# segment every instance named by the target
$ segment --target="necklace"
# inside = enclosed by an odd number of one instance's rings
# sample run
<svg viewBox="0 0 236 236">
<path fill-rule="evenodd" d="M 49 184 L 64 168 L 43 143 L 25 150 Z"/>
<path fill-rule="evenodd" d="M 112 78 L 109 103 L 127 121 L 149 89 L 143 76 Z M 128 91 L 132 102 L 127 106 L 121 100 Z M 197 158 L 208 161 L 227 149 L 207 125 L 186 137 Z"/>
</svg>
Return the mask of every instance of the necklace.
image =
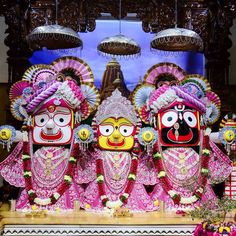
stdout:
<svg viewBox="0 0 236 236">
<path fill-rule="evenodd" d="M 194 151 L 193 149 L 189 148 L 169 148 L 162 152 L 163 162 L 164 167 L 167 174 L 171 181 L 179 186 L 181 186 L 185 183 L 189 185 L 193 183 L 194 179 L 198 174 L 200 166 L 199 154 Z"/>
<path fill-rule="evenodd" d="M 104 175 L 106 180 L 112 188 L 110 189 L 118 190 L 124 186 L 124 184 L 127 178 L 129 171 L 131 163 L 131 158 L 129 153 L 125 152 L 108 152 L 104 151 L 103 153 L 102 151 L 102 158 L 104 166 Z"/>
<path fill-rule="evenodd" d="M 201 199 L 205 186 L 207 182 L 208 170 L 209 157 L 210 153 L 209 136 L 205 135 L 203 138 L 202 148 L 200 151 L 200 158 L 201 164 L 199 181 L 199 185 L 192 194 L 192 196 L 188 197 L 184 197 L 179 194 L 174 190 L 169 178 L 166 174 L 166 172 L 163 163 L 163 155 L 162 150 L 160 153 L 159 150 L 161 150 L 160 146 L 156 146 L 155 149 L 155 154 L 153 155 L 155 166 L 157 170 L 158 174 L 158 178 L 160 179 L 160 182 L 165 192 L 171 197 L 175 204 L 192 204 Z"/>
<path fill-rule="evenodd" d="M 32 173 L 36 181 L 36 184 L 40 187 L 46 188 L 45 187 L 45 182 L 48 189 L 52 189 L 54 188 L 62 181 L 63 177 L 68 165 L 69 154 L 70 154 L 68 149 L 65 149 L 61 147 L 57 152 L 53 152 L 53 146 L 50 150 L 54 153 L 54 157 L 50 158 L 42 155 L 43 153 L 41 149 L 40 149 L 35 152 L 31 161 L 32 166 L 31 164 Z M 49 150 L 47 154 L 50 154 Z"/>
<path fill-rule="evenodd" d="M 79 151 L 79 143 L 73 143 L 71 149 L 68 161 L 67 169 L 64 176 L 63 181 L 57 188 L 55 192 L 49 197 L 43 199 L 38 197 L 36 192 L 33 188 L 32 179 L 32 172 L 31 168 L 32 166 L 32 162 L 31 164 L 33 154 L 32 151 L 33 143 L 32 145 L 31 134 L 30 132 L 29 138 L 29 142 L 27 141 L 23 141 L 23 156 L 22 154 L 24 173 L 25 183 L 25 187 L 28 195 L 29 201 L 31 205 L 33 204 L 42 205 L 40 206 L 46 205 L 55 204 L 58 200 L 70 186 L 73 177 L 71 173 L 73 173 L 75 168 L 78 157 Z"/>
<path fill-rule="evenodd" d="M 98 157 L 102 155 L 100 155 L 100 152 L 97 152 L 96 167 L 96 172 L 97 176 L 96 181 L 97 181 L 100 198 L 104 206 L 110 208 L 115 208 L 120 207 L 125 203 L 126 203 L 135 183 L 137 171 L 137 154 L 133 152 L 132 155 L 130 169 L 127 179 L 127 184 L 123 194 L 120 195 L 118 200 L 117 201 L 113 201 L 109 200 L 109 199 L 105 192 L 104 179 L 104 160 Z"/>
</svg>

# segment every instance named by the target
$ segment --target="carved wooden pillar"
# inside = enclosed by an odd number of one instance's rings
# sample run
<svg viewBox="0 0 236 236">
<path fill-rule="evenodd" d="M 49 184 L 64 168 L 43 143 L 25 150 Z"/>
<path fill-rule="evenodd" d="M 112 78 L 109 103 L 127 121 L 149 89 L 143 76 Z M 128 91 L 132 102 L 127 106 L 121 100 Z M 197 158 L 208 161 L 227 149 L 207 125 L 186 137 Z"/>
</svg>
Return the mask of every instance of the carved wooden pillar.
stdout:
<svg viewBox="0 0 236 236">
<path fill-rule="evenodd" d="M 7 5 L 6 4 L 7 10 L 4 11 L 5 22 L 8 26 L 6 31 L 7 35 L 4 41 L 5 45 L 10 49 L 7 51 L 8 75 L 9 88 L 13 82 L 14 83 L 19 80 L 20 80 L 23 74 L 30 64 L 28 60 L 31 54 L 27 44 L 25 38 L 23 38 L 24 32 L 24 19 L 25 5 L 16 1 L 15 2 Z M 8 106 L 6 109 L 7 124 L 13 124 L 19 126 L 14 118 L 12 117 Z"/>
<path fill-rule="evenodd" d="M 231 104 L 230 98 L 229 79 L 229 68 L 230 62 L 229 58 L 230 54 L 229 55 L 228 49 L 232 46 L 232 42 L 229 38 L 230 30 L 229 30 L 233 23 L 233 19 L 236 15 L 235 10 L 235 0 L 230 0 L 228 1 L 211 1 L 209 4 L 209 38 L 205 46 L 206 66 L 206 71 L 207 77 L 210 82 L 212 87 L 217 93 L 220 97 L 222 102 L 222 112 L 225 113 L 231 111 L 230 102 Z"/>
<path fill-rule="evenodd" d="M 31 53 L 29 49 L 25 38 L 24 15 L 26 5 L 17 2 L 13 5 L 8 7 L 8 8 L 4 13 L 5 18 L 5 22 L 8 26 L 6 33 L 8 34 L 4 42 L 9 48 L 7 52 L 7 60 L 9 68 L 9 83 L 11 84 L 21 79 L 21 77 L 26 69 L 28 68 L 29 64 L 28 58 L 30 57 Z"/>
</svg>

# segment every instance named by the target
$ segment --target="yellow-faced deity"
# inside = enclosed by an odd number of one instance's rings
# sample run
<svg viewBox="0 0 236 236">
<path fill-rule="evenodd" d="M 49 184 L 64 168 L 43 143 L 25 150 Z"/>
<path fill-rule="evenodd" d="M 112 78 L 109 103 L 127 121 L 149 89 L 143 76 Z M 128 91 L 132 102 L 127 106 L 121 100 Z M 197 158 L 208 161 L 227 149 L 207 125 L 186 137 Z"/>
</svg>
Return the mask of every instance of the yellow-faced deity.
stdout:
<svg viewBox="0 0 236 236">
<path fill-rule="evenodd" d="M 101 149 L 110 150 L 129 150 L 133 147 L 134 143 L 135 127 L 128 119 L 122 117 L 118 118 L 109 117 L 100 123 L 98 127 L 98 142 L 99 146 Z"/>
</svg>

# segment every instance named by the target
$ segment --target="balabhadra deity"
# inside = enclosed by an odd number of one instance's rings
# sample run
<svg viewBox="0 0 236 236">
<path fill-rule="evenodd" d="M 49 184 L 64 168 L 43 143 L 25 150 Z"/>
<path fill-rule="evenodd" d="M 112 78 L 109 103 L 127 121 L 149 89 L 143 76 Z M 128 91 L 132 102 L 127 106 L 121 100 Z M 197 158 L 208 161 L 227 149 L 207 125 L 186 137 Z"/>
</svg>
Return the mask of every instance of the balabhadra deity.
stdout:
<svg viewBox="0 0 236 236">
<path fill-rule="evenodd" d="M 22 189 L 16 205 L 17 210 L 30 210 L 33 204 L 48 210 L 54 210 L 58 208 L 65 210 L 73 209 L 75 200 L 80 200 L 84 189 L 75 183 L 75 176 L 77 159 L 80 155 L 79 148 L 79 144 L 74 141 L 74 128 L 81 123 L 79 121 L 86 119 L 97 104 L 99 99 L 98 93 L 93 84 L 93 75 L 88 65 L 83 61 L 77 58 L 71 57 L 64 57 L 56 60 L 50 65 L 36 65 L 29 68 L 24 74 L 22 80 L 14 84 L 10 89 L 11 111 L 14 117 L 18 120 L 25 122 L 21 131 L 17 131 L 11 126 L 4 125 L 0 127 L 0 141 L 9 147 L 12 142 L 19 142 L 9 156 L 0 164 L 0 169 L 2 177 L 11 184 Z"/>
</svg>

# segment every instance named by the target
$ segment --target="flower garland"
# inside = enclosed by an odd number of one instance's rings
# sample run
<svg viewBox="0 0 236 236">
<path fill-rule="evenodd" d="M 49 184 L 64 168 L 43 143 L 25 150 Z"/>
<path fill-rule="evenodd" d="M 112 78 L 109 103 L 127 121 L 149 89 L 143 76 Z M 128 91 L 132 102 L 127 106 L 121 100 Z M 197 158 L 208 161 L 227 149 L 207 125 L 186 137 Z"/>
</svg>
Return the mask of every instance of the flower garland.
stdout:
<svg viewBox="0 0 236 236">
<path fill-rule="evenodd" d="M 35 204 L 40 205 L 46 205 L 55 204 L 58 200 L 64 193 L 69 187 L 71 183 L 73 178 L 72 174 L 76 165 L 77 160 L 79 151 L 79 143 L 77 143 L 73 144 L 70 157 L 69 160 L 68 166 L 62 183 L 58 186 L 57 190 L 50 197 L 43 199 L 39 198 L 33 188 L 32 181 L 31 160 L 30 150 L 30 146 L 28 141 L 24 141 L 23 144 L 23 156 L 22 154 L 24 173 L 25 183 L 25 187 L 28 195 L 29 201 L 31 205 Z"/>
<path fill-rule="evenodd" d="M 199 187 L 194 191 L 192 196 L 188 197 L 183 197 L 174 190 L 165 171 L 162 159 L 162 155 L 158 152 L 159 148 L 155 146 L 156 151 L 154 155 L 153 155 L 155 167 L 156 167 L 158 173 L 157 174 L 163 188 L 166 193 L 170 196 L 174 203 L 175 204 L 191 204 L 201 199 L 205 186 L 207 182 L 208 172 L 208 166 L 210 153 L 209 136 L 205 135 L 203 139 L 203 148 L 202 148 L 200 160 L 201 160 L 201 167 L 200 174 L 201 174 Z"/>
<path fill-rule="evenodd" d="M 131 163 L 130 171 L 128 175 L 128 182 L 123 194 L 121 195 L 117 201 L 110 201 L 108 197 L 105 192 L 104 179 L 103 159 L 97 159 L 96 162 L 96 171 L 97 177 L 96 179 L 98 186 L 99 195 L 103 205 L 106 207 L 111 208 L 121 207 L 123 204 L 127 203 L 127 201 L 132 190 L 136 179 L 137 169 L 138 162 L 137 159 L 137 154 L 134 152 L 132 152 L 132 156 Z"/>
</svg>

